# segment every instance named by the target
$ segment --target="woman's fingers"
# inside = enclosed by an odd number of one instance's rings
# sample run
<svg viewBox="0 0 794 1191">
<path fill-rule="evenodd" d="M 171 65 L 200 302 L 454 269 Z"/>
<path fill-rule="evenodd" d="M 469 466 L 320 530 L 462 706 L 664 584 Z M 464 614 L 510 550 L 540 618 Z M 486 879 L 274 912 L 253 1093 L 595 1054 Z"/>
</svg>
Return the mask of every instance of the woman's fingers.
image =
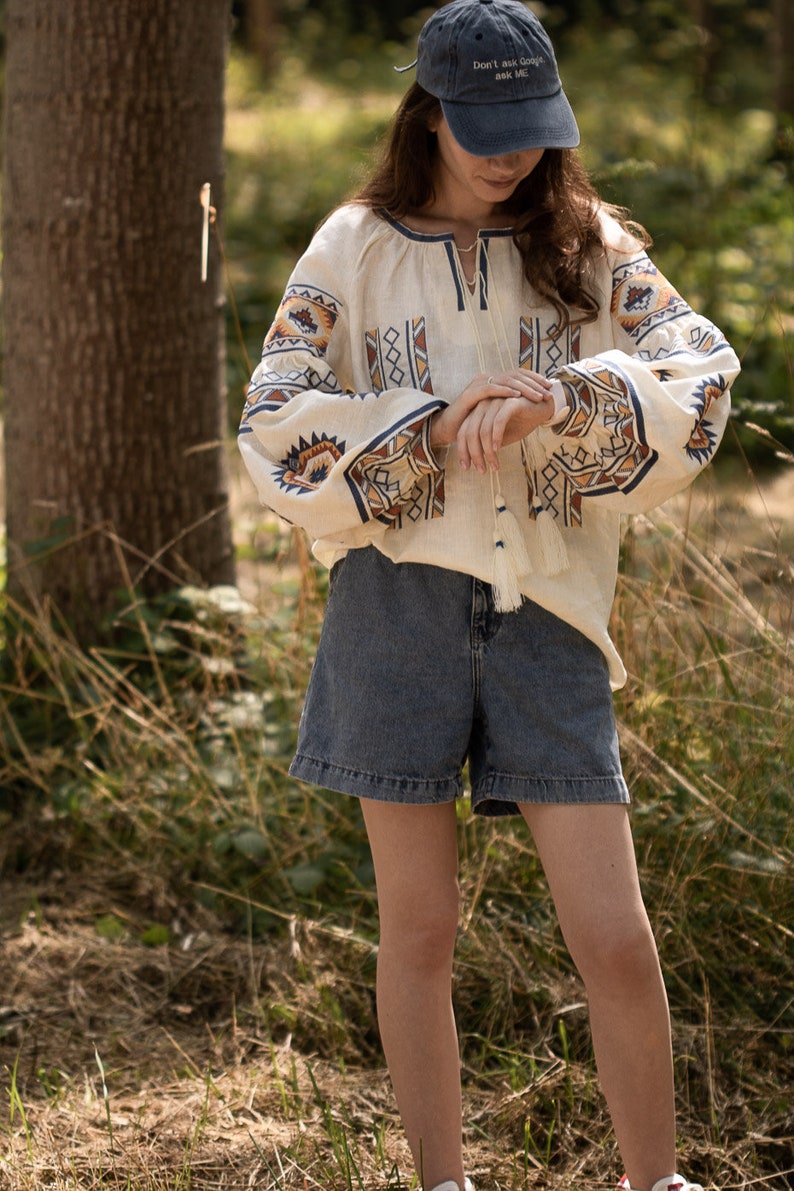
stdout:
<svg viewBox="0 0 794 1191">
<path fill-rule="evenodd" d="M 460 448 L 465 441 L 475 449 L 472 456 L 464 446 L 466 453 L 461 459 L 461 465 L 467 467 L 481 455 L 473 436 L 475 426 L 480 427 L 485 412 L 493 402 L 501 403 L 511 399 L 526 400 L 535 405 L 544 402 L 550 397 L 552 382 L 540 374 L 526 369 L 514 369 L 487 375 L 481 374 L 474 377 L 456 399 L 444 409 L 433 415 L 431 423 L 431 446 L 436 447 L 447 445 L 457 440 Z M 463 435 L 462 428 L 477 413 L 476 417 Z"/>
<path fill-rule="evenodd" d="M 527 369 L 519 369 L 503 373 L 494 374 L 488 379 L 496 385 L 500 385 L 513 390 L 511 395 L 523 396 L 532 401 L 539 401 L 544 399 L 551 390 L 552 382 L 540 374 Z"/>
<path fill-rule="evenodd" d="M 489 403 L 483 402 L 470 412 L 459 428 L 457 438 L 457 446 L 460 465 L 465 471 L 473 466 L 481 475 L 486 471 L 486 467 L 480 434 L 481 425 Z"/>
<path fill-rule="evenodd" d="M 436 447 L 449 444 L 458 438 L 461 426 L 467 417 L 482 403 L 492 398 L 518 395 L 519 391 L 514 384 L 507 385 L 497 381 L 495 377 L 479 374 L 473 378 L 462 392 L 444 409 L 433 415 L 431 422 L 431 446 Z"/>
<path fill-rule="evenodd" d="M 506 395 L 515 396 L 521 396 L 522 392 L 516 380 L 509 377 L 499 376 L 492 375 L 486 378 L 487 396 L 502 396 Z"/>
<path fill-rule="evenodd" d="M 524 397 L 494 398 L 488 401 L 483 401 L 472 410 L 461 424 L 456 439 L 460 466 L 466 471 L 472 466 L 483 475 L 489 467 L 496 471 L 499 467 L 498 451 L 504 446 L 512 444 L 535 430 L 553 414 L 553 400 L 547 391 L 545 396 L 529 403 Z"/>
<path fill-rule="evenodd" d="M 520 404 L 524 399 L 513 397 L 502 400 L 498 399 L 480 403 L 467 417 L 459 430 L 457 442 L 460 466 L 467 470 L 471 465 L 481 474 L 485 474 L 489 466 L 494 471 L 499 469 L 498 451 L 504 436 L 504 430 L 510 418 L 509 406 L 513 403 Z"/>
<path fill-rule="evenodd" d="M 480 424 L 479 433 L 480 443 L 485 464 L 495 471 L 499 469 L 498 451 L 503 439 L 504 431 L 510 416 L 510 407 L 521 402 L 523 398 L 519 397 L 500 401 L 489 402 L 486 407 Z"/>
</svg>

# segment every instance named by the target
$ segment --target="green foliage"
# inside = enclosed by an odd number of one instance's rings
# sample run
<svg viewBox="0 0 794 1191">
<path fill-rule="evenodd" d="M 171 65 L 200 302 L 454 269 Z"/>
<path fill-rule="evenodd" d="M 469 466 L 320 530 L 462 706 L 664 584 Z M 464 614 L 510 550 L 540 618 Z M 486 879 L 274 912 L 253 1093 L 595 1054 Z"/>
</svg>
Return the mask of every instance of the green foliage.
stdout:
<svg viewBox="0 0 794 1191">
<path fill-rule="evenodd" d="M 756 108 L 713 108 L 694 95 L 694 79 L 659 66 L 629 69 L 624 82 L 636 101 L 615 110 L 608 144 L 604 144 L 602 119 L 609 93 L 597 76 L 588 77 L 587 55 L 581 50 L 572 56 L 568 67 L 576 82 L 585 156 L 603 196 L 628 208 L 634 217 L 648 228 L 654 239 L 653 259 L 694 307 L 713 319 L 724 331 L 742 359 L 743 373 L 734 393 L 734 417 L 739 425 L 759 424 L 790 449 L 794 444 L 794 410 L 790 334 L 794 325 L 794 296 L 790 283 L 791 245 L 794 240 L 794 199 L 789 164 L 773 158 L 774 124 L 773 113 Z M 740 432 L 740 443 L 756 465 L 774 461 L 771 445 L 751 429 Z M 612 35 L 616 50 L 623 44 L 630 58 L 638 50 L 624 29 Z"/>
<path fill-rule="evenodd" d="M 259 617 L 234 588 L 183 588 L 149 603 L 137 598 L 127 602 L 107 628 L 107 644 L 84 654 L 54 619 L 15 607 L 7 610 L 7 639 L 0 684 L 0 815 L 21 819 L 22 829 L 7 837 L 5 864 L 22 870 L 40 861 L 58 837 L 83 861 L 106 854 L 125 855 L 132 864 L 150 864 L 185 894 L 199 883 L 199 899 L 231 924 L 256 932 L 274 928 L 293 904 L 315 905 L 319 897 L 353 898 L 371 879 L 371 865 L 354 810 L 311 799 L 304 788 L 284 780 L 284 760 L 294 742 L 298 705 L 307 671 L 310 627 L 296 635 L 294 615 L 277 608 L 274 619 Z M 325 579 L 309 571 L 302 582 L 286 586 L 288 609 L 306 601 L 306 590 L 325 591 Z M 96 931 L 110 941 L 125 929 L 113 914 L 97 919 Z M 26 817 L 42 813 L 54 824 L 49 840 L 25 827 Z M 154 922 L 141 937 L 150 946 L 169 942 L 168 927 Z M 312 602 L 312 626 L 320 609 Z"/>
</svg>

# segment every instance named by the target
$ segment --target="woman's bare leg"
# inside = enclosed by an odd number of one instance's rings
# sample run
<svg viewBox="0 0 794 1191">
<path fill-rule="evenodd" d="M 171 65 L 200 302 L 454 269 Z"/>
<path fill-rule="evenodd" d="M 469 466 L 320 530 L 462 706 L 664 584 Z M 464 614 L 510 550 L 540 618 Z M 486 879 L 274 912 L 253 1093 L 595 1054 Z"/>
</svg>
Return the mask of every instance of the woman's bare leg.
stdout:
<svg viewBox="0 0 794 1191">
<path fill-rule="evenodd" d="M 618 805 L 523 805 L 521 809 L 534 837 L 549 884 L 565 940 L 587 989 L 595 1057 L 621 1154 L 633 1190 L 650 1191 L 656 1181 L 675 1172 L 675 1121 L 673 1072 L 668 1005 L 655 944 L 642 899 L 626 806 Z"/>
<path fill-rule="evenodd" d="M 459 911 L 457 833 L 455 805 L 414 806 L 361 799 L 376 875 L 380 921 L 380 942 L 377 975 L 378 1018 L 382 1043 L 407 1139 L 423 1186 L 430 1189 L 451 1178 L 463 1189 L 462 1122 L 459 1049 L 451 999 L 452 966 Z"/>
</svg>

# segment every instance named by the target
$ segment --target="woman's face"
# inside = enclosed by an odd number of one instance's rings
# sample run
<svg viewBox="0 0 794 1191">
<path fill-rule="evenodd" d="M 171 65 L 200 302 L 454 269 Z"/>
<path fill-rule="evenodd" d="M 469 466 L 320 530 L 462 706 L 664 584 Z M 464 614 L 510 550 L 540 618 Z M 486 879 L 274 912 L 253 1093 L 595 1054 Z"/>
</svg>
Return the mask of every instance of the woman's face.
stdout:
<svg viewBox="0 0 794 1191">
<path fill-rule="evenodd" d="M 508 199 L 517 187 L 534 169 L 546 151 L 542 148 L 519 151 L 514 153 L 489 157 L 476 156 L 468 153 L 455 141 L 443 116 L 439 115 L 430 128 L 437 134 L 438 150 L 436 183 L 439 191 L 453 192 L 458 203 L 469 199 L 473 207 L 496 207 Z"/>
</svg>

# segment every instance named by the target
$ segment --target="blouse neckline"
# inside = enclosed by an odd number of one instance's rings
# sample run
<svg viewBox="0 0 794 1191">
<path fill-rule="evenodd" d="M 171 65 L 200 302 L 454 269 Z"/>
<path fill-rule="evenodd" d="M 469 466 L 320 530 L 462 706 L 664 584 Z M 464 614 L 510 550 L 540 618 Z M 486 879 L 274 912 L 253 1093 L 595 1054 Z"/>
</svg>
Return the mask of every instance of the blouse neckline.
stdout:
<svg viewBox="0 0 794 1191">
<path fill-rule="evenodd" d="M 454 232 L 442 232 L 436 233 L 416 231 L 381 209 L 378 213 L 398 232 L 406 238 L 414 241 L 430 243 L 435 242 L 441 243 L 454 242 Z M 478 229 L 477 238 L 489 239 L 501 237 L 513 238 L 513 228 L 484 228 Z"/>
</svg>

